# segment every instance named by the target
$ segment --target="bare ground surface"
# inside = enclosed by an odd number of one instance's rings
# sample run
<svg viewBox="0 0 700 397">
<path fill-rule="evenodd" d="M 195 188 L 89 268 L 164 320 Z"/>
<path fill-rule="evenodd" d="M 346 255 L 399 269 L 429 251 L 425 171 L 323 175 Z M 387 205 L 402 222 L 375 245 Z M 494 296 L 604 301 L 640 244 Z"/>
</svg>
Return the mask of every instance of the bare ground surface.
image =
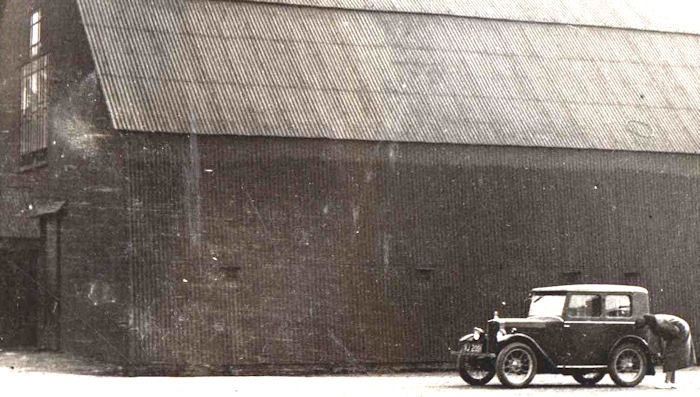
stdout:
<svg viewBox="0 0 700 397">
<path fill-rule="evenodd" d="M 496 379 L 484 387 L 475 387 L 465 384 L 455 372 L 415 373 L 384 375 L 360 375 L 293 377 L 264 376 L 254 377 L 139 377 L 135 378 L 103 375 L 119 373 L 119 368 L 63 354 L 28 352 L 0 352 L 0 383 L 5 393 L 19 392 L 31 396 L 49 392 L 54 395 L 87 396 L 126 396 L 130 395 L 177 396 L 243 395 L 258 396 L 272 395 L 299 396 L 460 396 L 470 395 L 515 396 L 531 396 L 558 393 L 572 397 L 579 396 L 602 395 L 613 393 L 617 396 L 655 396 L 668 395 L 691 396 L 700 393 L 700 367 L 678 372 L 677 377 L 678 390 L 659 390 L 654 387 L 663 381 L 663 373 L 647 377 L 641 385 L 627 389 L 616 387 L 608 376 L 596 387 L 581 387 L 571 377 L 556 375 L 538 375 L 530 388 L 515 390 L 503 388 Z"/>
</svg>

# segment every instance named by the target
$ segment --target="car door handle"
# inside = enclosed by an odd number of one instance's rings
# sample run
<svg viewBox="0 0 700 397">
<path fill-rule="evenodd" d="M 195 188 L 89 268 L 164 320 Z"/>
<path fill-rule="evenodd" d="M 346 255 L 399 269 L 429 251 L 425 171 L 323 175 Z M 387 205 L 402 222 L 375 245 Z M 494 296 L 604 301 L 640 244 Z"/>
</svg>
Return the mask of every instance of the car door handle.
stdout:
<svg viewBox="0 0 700 397">
<path fill-rule="evenodd" d="M 569 328 L 572 326 L 569 324 L 564 324 L 563 327 L 565 328 Z"/>
</svg>

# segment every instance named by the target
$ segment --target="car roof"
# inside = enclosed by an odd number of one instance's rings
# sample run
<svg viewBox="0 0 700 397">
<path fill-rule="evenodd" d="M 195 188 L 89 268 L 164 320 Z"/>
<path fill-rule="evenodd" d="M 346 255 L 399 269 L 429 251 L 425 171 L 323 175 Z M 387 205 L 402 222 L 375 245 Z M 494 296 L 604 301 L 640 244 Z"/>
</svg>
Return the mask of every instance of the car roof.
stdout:
<svg viewBox="0 0 700 397">
<path fill-rule="evenodd" d="M 566 285 L 542 287 L 532 289 L 532 292 L 539 293 L 543 292 L 547 293 L 552 292 L 590 292 L 613 293 L 641 293 L 648 294 L 648 290 L 642 287 L 625 285 L 601 284 L 575 284 L 573 285 Z"/>
</svg>

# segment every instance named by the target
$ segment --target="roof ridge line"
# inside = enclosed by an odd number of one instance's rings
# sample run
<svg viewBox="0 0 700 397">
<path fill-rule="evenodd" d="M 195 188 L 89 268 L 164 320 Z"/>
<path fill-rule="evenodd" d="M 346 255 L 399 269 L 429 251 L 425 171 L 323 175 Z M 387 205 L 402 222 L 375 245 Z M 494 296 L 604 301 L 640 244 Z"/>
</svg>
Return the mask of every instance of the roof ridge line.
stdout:
<svg viewBox="0 0 700 397">
<path fill-rule="evenodd" d="M 319 9 L 342 11 L 350 11 L 374 13 L 383 13 L 409 15 L 436 16 L 471 19 L 490 21 L 513 22 L 558 26 L 566 26 L 576 28 L 590 28 L 619 30 L 678 35 L 696 36 L 700 36 L 700 32 L 677 31 L 667 30 L 637 28 L 628 26 L 617 26 L 601 25 L 578 23 L 568 23 L 552 21 L 546 21 L 522 19 L 490 17 L 471 15 L 454 14 L 441 12 L 429 12 L 393 10 L 377 8 L 373 9 L 356 7 L 339 7 L 291 3 L 285 0 L 266 1 L 252 0 L 236 0 L 233 2 L 261 5 L 284 7 L 306 8 Z M 210 0 L 184 0 L 187 1 L 212 1 Z M 231 2 L 227 0 L 212 0 L 216 1 Z"/>
</svg>

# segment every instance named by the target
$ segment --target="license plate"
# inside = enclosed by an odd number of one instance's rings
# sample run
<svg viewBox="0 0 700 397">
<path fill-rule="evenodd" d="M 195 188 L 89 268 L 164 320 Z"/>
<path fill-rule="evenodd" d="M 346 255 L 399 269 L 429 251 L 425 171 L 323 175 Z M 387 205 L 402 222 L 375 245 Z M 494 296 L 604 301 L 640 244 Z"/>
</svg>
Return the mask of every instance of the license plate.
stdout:
<svg viewBox="0 0 700 397">
<path fill-rule="evenodd" d="M 464 352 L 475 353 L 481 353 L 482 351 L 482 345 L 480 344 L 466 344 L 464 347 Z"/>
</svg>

